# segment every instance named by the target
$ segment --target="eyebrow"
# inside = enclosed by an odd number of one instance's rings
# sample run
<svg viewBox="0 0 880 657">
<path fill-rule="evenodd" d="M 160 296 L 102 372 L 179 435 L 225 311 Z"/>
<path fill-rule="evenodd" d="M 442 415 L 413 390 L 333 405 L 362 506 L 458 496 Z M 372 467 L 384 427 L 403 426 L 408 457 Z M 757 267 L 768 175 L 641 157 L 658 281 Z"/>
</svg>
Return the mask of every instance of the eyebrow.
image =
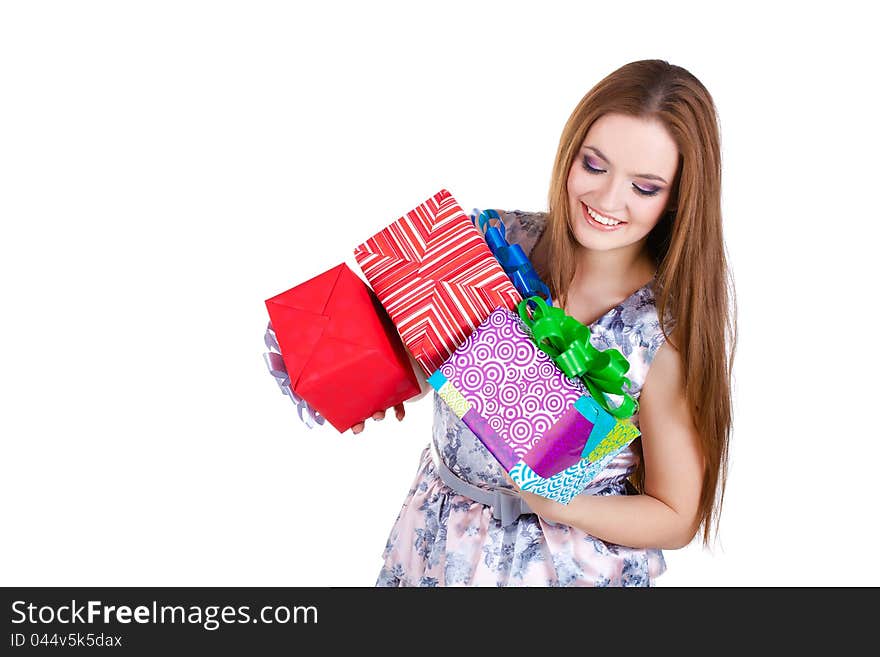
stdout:
<svg viewBox="0 0 880 657">
<path fill-rule="evenodd" d="M 666 180 L 659 176 L 652 174 L 644 173 L 639 174 L 632 174 L 636 177 L 648 179 L 655 180 L 668 184 Z M 592 151 L 607 163 L 611 164 L 610 160 L 598 149 L 589 145 L 584 147 Z"/>
</svg>

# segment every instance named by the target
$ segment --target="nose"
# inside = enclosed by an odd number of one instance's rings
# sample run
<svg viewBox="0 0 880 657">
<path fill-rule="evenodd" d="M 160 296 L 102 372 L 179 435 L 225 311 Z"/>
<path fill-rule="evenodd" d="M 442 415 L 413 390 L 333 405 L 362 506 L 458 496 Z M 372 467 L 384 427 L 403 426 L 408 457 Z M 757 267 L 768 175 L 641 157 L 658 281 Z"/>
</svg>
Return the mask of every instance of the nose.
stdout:
<svg viewBox="0 0 880 657">
<path fill-rule="evenodd" d="M 613 176 L 607 175 L 603 177 L 601 184 L 596 190 L 595 201 L 598 210 L 606 212 L 612 215 L 620 215 L 625 204 L 624 197 L 627 185 L 624 181 L 618 181 Z"/>
</svg>

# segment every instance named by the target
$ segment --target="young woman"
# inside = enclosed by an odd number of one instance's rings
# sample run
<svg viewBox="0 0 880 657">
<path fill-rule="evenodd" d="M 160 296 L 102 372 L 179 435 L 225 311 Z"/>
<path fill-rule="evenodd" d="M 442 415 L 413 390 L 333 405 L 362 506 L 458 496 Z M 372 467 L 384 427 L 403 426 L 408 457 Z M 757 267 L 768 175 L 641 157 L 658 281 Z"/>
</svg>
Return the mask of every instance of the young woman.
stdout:
<svg viewBox="0 0 880 657">
<path fill-rule="evenodd" d="M 731 316 L 720 204 L 721 157 L 717 118 L 711 95 L 690 72 L 659 59 L 628 63 L 599 82 L 577 105 L 563 130 L 552 173 L 548 213 L 501 212 L 510 241 L 520 243 L 551 290 L 554 304 L 590 328 L 594 346 L 619 349 L 629 361 L 630 394 L 640 402 L 633 419 L 642 434 L 567 506 L 518 489 L 482 444 L 435 393 L 433 443 L 423 452 L 417 475 L 389 536 L 377 586 L 485 585 L 490 586 L 650 585 L 666 568 L 662 550 L 685 547 L 701 529 L 706 545 L 717 522 L 723 497 L 731 419 L 730 376 L 735 344 L 735 323 Z M 497 515 L 498 491 L 519 496 L 519 517 L 505 523 Z M 403 406 L 396 408 L 398 420 L 404 417 Z"/>
</svg>

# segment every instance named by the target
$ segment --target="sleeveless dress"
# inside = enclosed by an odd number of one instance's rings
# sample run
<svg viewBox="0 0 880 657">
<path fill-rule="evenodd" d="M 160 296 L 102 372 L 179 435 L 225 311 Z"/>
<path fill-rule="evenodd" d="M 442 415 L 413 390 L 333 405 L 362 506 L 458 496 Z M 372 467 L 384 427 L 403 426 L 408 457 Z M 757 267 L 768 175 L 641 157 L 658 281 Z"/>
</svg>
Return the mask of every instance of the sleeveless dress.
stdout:
<svg viewBox="0 0 880 657">
<path fill-rule="evenodd" d="M 547 521 L 534 514 L 522 515 L 506 528 L 492 516 L 492 508 L 451 491 L 440 479 L 433 463 L 430 445 L 422 452 L 417 474 L 388 537 L 376 586 L 647 586 L 667 568 L 661 549 L 637 549 L 606 542 L 572 527 Z M 631 395 L 637 399 L 655 353 L 664 341 L 654 301 L 652 280 L 590 325 L 591 343 L 599 349 L 618 348 L 628 360 Z M 433 440 L 437 454 L 459 478 L 486 489 L 511 488 L 499 463 L 434 391 Z M 636 440 L 611 461 L 583 494 L 624 495 L 628 492 L 626 479 L 636 468 L 640 455 Z M 528 255 L 546 226 L 546 213 L 500 212 L 509 243 L 519 243 Z M 638 413 L 631 418 L 638 426 Z"/>
</svg>

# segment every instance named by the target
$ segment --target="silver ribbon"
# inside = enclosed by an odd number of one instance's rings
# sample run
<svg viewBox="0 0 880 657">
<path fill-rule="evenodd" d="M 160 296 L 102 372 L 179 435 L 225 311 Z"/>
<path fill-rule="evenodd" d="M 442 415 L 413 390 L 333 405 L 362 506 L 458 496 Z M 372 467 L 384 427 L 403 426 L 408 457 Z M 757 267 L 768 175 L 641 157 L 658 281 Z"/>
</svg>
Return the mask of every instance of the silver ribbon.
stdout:
<svg viewBox="0 0 880 657">
<path fill-rule="evenodd" d="M 451 470 L 439 456 L 432 440 L 431 445 L 431 453 L 435 467 L 441 480 L 451 489 L 458 494 L 490 507 L 492 511 L 492 517 L 501 521 L 501 526 L 506 527 L 514 522 L 522 515 L 534 513 L 522 497 L 516 491 L 498 488 L 491 490 L 487 490 L 462 480 Z"/>
<path fill-rule="evenodd" d="M 269 321 L 264 340 L 269 351 L 263 354 L 269 372 L 275 379 L 282 393 L 290 398 L 296 407 L 300 420 L 310 429 L 318 425 L 323 425 L 326 420 L 312 407 L 292 390 L 288 373 L 285 366 L 273 327 Z"/>
</svg>

